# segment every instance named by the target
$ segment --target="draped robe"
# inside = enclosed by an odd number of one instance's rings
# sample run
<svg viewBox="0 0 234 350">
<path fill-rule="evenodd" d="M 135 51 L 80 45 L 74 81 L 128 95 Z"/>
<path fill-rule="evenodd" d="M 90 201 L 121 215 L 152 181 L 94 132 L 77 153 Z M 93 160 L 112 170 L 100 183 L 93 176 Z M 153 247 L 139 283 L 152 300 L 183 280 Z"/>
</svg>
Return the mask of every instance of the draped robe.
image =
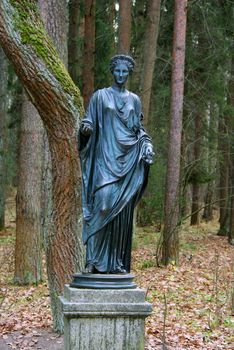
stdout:
<svg viewBox="0 0 234 350">
<path fill-rule="evenodd" d="M 142 159 L 144 148 L 151 142 L 149 137 L 144 130 L 141 123 L 142 116 L 140 100 L 138 96 L 128 91 L 124 98 L 120 98 L 112 87 L 97 90 L 92 96 L 83 122 L 92 125 L 93 133 L 89 136 L 80 135 L 80 143 L 79 147 L 82 171 L 82 190 L 83 226 L 83 240 L 86 247 L 86 265 L 93 264 L 98 272 L 114 273 L 118 267 L 130 270 L 132 233 L 133 223 L 133 212 L 135 207 L 142 195 L 147 182 L 149 166 Z"/>
</svg>

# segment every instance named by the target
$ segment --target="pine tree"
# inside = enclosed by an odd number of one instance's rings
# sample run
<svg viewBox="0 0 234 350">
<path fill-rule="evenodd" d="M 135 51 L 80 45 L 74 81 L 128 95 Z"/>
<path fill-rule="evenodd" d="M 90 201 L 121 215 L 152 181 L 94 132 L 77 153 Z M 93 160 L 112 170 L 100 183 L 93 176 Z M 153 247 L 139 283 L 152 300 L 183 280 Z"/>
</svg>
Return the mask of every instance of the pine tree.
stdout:
<svg viewBox="0 0 234 350">
<path fill-rule="evenodd" d="M 183 99 L 184 89 L 184 71 L 185 49 L 186 21 L 187 1 L 175 0 L 174 26 L 173 47 L 173 60 L 171 90 L 171 110 L 170 129 L 168 143 L 168 151 L 167 168 L 165 202 L 165 213 L 163 237 L 162 248 L 162 261 L 165 266 L 172 260 L 178 263 L 179 248 L 178 243 L 179 239 L 178 235 L 179 213 L 179 200 L 180 162 L 181 145 L 182 129 Z"/>
<path fill-rule="evenodd" d="M 130 53 L 131 33 L 131 21 L 132 1 L 130 0 L 119 0 L 119 27 L 118 48 L 118 52 L 121 53 L 128 54 Z"/>
</svg>

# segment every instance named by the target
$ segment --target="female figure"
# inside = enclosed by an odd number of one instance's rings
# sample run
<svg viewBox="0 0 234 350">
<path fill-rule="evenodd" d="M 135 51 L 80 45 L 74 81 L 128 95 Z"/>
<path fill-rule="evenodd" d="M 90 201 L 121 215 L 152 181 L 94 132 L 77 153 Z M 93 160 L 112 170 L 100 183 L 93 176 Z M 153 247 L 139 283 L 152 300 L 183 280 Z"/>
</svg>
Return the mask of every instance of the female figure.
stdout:
<svg viewBox="0 0 234 350">
<path fill-rule="evenodd" d="M 84 219 L 83 230 L 83 239 L 86 246 L 86 267 L 84 273 L 125 273 L 130 271 L 131 249 L 134 208 L 143 194 L 147 181 L 149 166 L 152 162 L 153 151 L 151 141 L 143 128 L 141 121 L 142 117 L 141 104 L 139 97 L 126 89 L 125 85 L 129 75 L 133 71 L 134 61 L 130 56 L 122 55 L 116 55 L 111 59 L 110 68 L 113 78 L 113 86 L 96 91 L 91 98 L 85 117 L 82 121 L 80 129 L 80 152 L 83 184 L 82 189 L 82 203 Z"/>
</svg>

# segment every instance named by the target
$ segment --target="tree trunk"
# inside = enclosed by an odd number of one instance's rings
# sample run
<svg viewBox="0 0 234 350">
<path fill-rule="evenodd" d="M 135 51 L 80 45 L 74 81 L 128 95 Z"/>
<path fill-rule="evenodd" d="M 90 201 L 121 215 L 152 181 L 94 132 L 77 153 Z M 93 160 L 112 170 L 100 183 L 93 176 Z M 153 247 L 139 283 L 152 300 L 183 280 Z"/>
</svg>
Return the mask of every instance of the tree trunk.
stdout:
<svg viewBox="0 0 234 350">
<path fill-rule="evenodd" d="M 196 113 L 195 118 L 195 130 L 194 151 L 194 162 L 195 166 L 194 168 L 196 173 L 200 172 L 199 167 L 199 163 L 201 160 L 201 126 L 202 126 L 200 113 Z M 190 224 L 193 225 L 198 225 L 199 223 L 199 219 L 200 199 L 200 185 L 196 178 L 194 182 L 192 185 L 192 200 L 191 219 Z"/>
<path fill-rule="evenodd" d="M 118 53 L 127 54 L 131 53 L 130 52 L 131 34 L 131 16 L 132 4 L 132 0 L 119 0 L 119 28 L 118 49 Z"/>
<path fill-rule="evenodd" d="M 220 116 L 219 125 L 219 178 L 220 176 L 219 185 L 219 219 L 220 227 L 217 235 L 223 236 L 227 236 L 228 229 L 229 213 L 228 205 L 229 199 L 229 163 L 230 165 L 229 152 L 228 131 L 227 118 L 224 116 Z"/>
<path fill-rule="evenodd" d="M 206 139 L 206 166 L 208 173 L 213 177 L 206 186 L 206 192 L 204 200 L 204 210 L 202 218 L 207 222 L 208 222 L 214 219 L 213 213 L 214 203 L 216 199 L 216 195 L 215 191 L 216 189 L 216 185 L 215 176 L 217 172 L 217 167 L 218 145 L 218 112 L 219 114 L 218 108 L 211 103 L 209 108 L 207 112 L 207 129 L 208 133 Z"/>
<path fill-rule="evenodd" d="M 20 149 L 17 192 L 16 207 L 16 232 L 15 255 L 15 263 L 14 282 L 21 285 L 32 284 L 40 282 L 42 278 L 41 259 L 41 176 L 42 144 L 42 137 L 43 133 L 42 122 L 35 108 L 24 92 L 23 96 L 20 141 Z"/>
<path fill-rule="evenodd" d="M 174 34 L 173 41 L 173 59 L 171 91 L 171 110 L 169 136 L 166 184 L 165 207 L 164 229 L 163 233 L 162 252 L 162 261 L 165 266 L 172 260 L 178 263 L 179 253 L 179 239 L 178 235 L 179 213 L 180 161 L 181 148 L 182 128 L 183 101 L 184 85 L 184 71 L 185 49 L 186 25 L 187 0 L 175 0 Z"/>
<path fill-rule="evenodd" d="M 40 12 L 41 16 L 47 32 L 52 40 L 56 48 L 63 63 L 67 68 L 68 62 L 68 48 L 67 43 L 68 25 L 68 21 L 67 0 L 38 0 Z"/>
<path fill-rule="evenodd" d="M 95 53 L 95 90 L 100 89 L 111 84 L 112 82 L 112 77 L 109 70 L 107 67 L 109 66 L 111 57 L 116 53 L 116 38 L 117 34 L 116 23 L 116 13 L 115 6 L 116 2 L 112 0 L 100 0 L 96 1 L 95 26 L 95 30 L 96 34 L 95 43 L 96 48 Z"/>
<path fill-rule="evenodd" d="M 221 117 L 219 124 L 219 139 L 220 161 L 220 183 L 219 198 L 220 218 L 219 216 L 220 227 L 218 235 L 225 236 L 227 235 L 228 224 L 229 212 L 228 208 L 229 204 L 229 165 L 230 161 L 229 156 L 230 149 L 229 151 L 228 135 L 226 121 L 226 117 Z"/>
<path fill-rule="evenodd" d="M 213 182 L 209 182 L 207 186 L 205 198 L 205 202 L 204 205 L 205 206 L 202 218 L 207 222 L 212 221 L 213 219 L 213 209 L 214 191 L 214 184 Z"/>
<path fill-rule="evenodd" d="M 160 14 L 160 10 L 161 0 L 150 0 L 148 4 L 145 33 L 144 44 L 143 63 L 141 89 L 141 97 L 144 119 L 144 126 L 148 125 L 149 119 L 149 115 L 150 101 L 152 86 L 154 69 L 156 57 L 156 51 L 159 28 Z"/>
<path fill-rule="evenodd" d="M 61 263 L 56 259 L 54 261 L 54 250 L 58 248 L 54 244 L 52 232 L 53 232 L 53 227 L 51 224 L 51 220 L 53 213 L 54 204 L 51 197 L 52 195 L 51 162 L 51 157 L 48 145 L 46 134 L 44 134 L 44 163 L 43 167 L 44 175 L 44 189 L 43 187 L 44 199 L 44 232 L 47 262 L 47 270 L 50 289 L 51 305 L 52 309 L 54 329 L 62 332 L 63 327 L 61 311 L 59 305 L 60 305 L 57 296 L 56 279 L 54 275 L 54 265 Z M 47 31 L 59 53 L 60 57 L 66 66 L 68 61 L 67 40 L 66 34 L 68 29 L 67 26 L 67 17 L 66 0 L 39 0 L 40 12 Z M 57 266 L 55 270 L 59 270 L 59 266 Z M 79 208 L 80 212 L 81 208 Z"/>
<path fill-rule="evenodd" d="M 79 26 L 80 6 L 80 1 L 74 0 L 70 0 L 69 3 L 69 22 L 68 43 L 68 65 L 69 73 L 74 81 L 77 85 L 79 74 L 79 66 L 78 45 Z"/>
<path fill-rule="evenodd" d="M 231 168 L 231 202 L 230 219 L 230 223 L 228 233 L 228 240 L 231 245 L 234 245 L 234 148 L 232 153 Z"/>
<path fill-rule="evenodd" d="M 72 81 L 45 31 L 37 10 L 36 1 L 13 2 L 8 0 L 1 0 L 0 5 L 0 42 L 5 52 L 14 65 L 15 70 L 40 114 L 47 132 L 52 161 L 53 193 L 53 229 L 49 236 L 52 244 L 48 248 L 48 262 L 53 280 L 54 290 L 49 290 L 55 297 L 62 292 L 64 284 L 70 280 L 73 273 L 83 268 L 83 247 L 80 236 L 80 175 L 80 168 L 78 160 L 77 141 L 77 132 L 80 114 L 83 114 L 83 105 L 79 90 Z"/>
<path fill-rule="evenodd" d="M 234 124 L 233 115 L 229 115 L 230 133 L 230 186 L 231 207 L 230 212 L 230 224 L 228 232 L 228 240 L 231 245 L 234 245 L 234 141 L 233 143 L 234 137 Z M 232 112 L 234 109 L 234 59 L 232 56 L 231 71 L 229 85 L 229 99 Z M 231 46 L 234 48 L 234 45 Z"/>
<path fill-rule="evenodd" d="M 136 60 L 137 64 L 134 70 L 134 74 L 131 78 L 130 83 L 130 89 L 141 95 L 141 86 L 142 74 L 143 62 L 144 42 L 145 41 L 141 39 L 145 36 L 147 5 L 147 0 L 137 0 L 133 2 L 133 6 L 132 11 L 133 11 L 132 18 L 132 29 L 131 48 L 131 52 L 134 52 L 134 59 Z"/>
<path fill-rule="evenodd" d="M 7 60 L 0 46 L 0 70 L 1 74 L 0 95 L 0 230 L 3 230 L 5 227 L 5 210 L 6 188 L 6 156 L 7 142 L 6 144 L 7 136 L 7 86 L 8 76 L 7 72 L 8 66 Z"/>
<path fill-rule="evenodd" d="M 187 116 L 186 110 L 183 117 L 183 127 L 181 145 L 181 164 L 180 162 L 181 170 L 181 174 L 180 172 L 182 188 L 181 191 L 180 211 L 182 218 L 186 218 L 190 216 L 191 210 L 191 186 L 188 182 L 186 176 L 186 169 L 187 169 L 190 162 L 190 158 L 191 156 L 189 152 L 190 149 L 188 145 L 189 144 L 188 129 L 187 131 L 185 120 L 188 119 L 188 114 Z"/>
<path fill-rule="evenodd" d="M 94 72 L 95 38 L 95 0 L 85 0 L 85 23 L 84 46 L 84 50 L 83 73 L 83 95 L 85 108 L 87 107 L 90 98 L 94 90 Z"/>
</svg>

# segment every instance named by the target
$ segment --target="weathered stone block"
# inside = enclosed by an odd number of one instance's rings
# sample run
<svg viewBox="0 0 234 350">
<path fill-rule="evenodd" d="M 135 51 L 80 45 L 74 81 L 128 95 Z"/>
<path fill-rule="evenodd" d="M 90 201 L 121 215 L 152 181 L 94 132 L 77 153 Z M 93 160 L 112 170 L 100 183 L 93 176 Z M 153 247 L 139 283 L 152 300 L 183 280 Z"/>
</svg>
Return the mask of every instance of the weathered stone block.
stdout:
<svg viewBox="0 0 234 350">
<path fill-rule="evenodd" d="M 118 290 L 119 289 L 111 290 L 78 289 L 65 286 L 64 296 L 60 298 L 64 316 L 64 328 L 65 350 L 144 350 L 144 330 L 145 318 L 151 314 L 152 309 L 151 304 L 145 301 L 145 294 L 144 290 L 138 288 L 134 289 Z"/>
</svg>

